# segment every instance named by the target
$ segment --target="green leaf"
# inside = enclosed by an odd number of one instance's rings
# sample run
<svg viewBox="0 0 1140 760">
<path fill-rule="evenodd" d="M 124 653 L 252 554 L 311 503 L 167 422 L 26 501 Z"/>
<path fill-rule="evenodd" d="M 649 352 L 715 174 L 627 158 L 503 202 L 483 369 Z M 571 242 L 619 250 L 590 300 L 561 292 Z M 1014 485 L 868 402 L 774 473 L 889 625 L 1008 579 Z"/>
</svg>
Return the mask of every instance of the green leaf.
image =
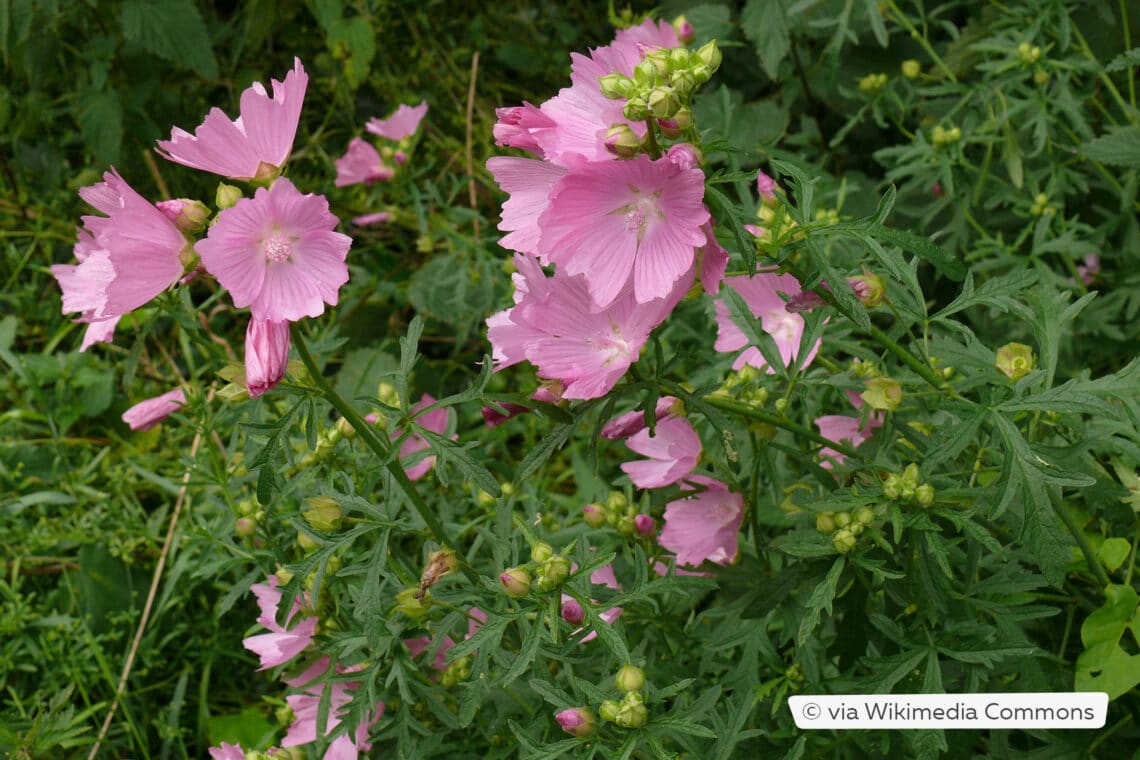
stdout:
<svg viewBox="0 0 1140 760">
<path fill-rule="evenodd" d="M 553 453 L 563 446 L 576 426 L 576 421 L 558 425 L 540 441 L 538 445 L 531 449 L 523 460 L 519 467 L 517 482 L 523 482 L 537 471 Z"/>
<path fill-rule="evenodd" d="M 1135 125 L 1113 129 L 1107 134 L 1085 143 L 1080 150 L 1089 159 L 1112 165 L 1135 169 L 1140 168 L 1140 126 Z"/>
<path fill-rule="evenodd" d="M 985 305 L 997 308 L 1004 312 L 1015 311 L 1020 305 L 1017 299 L 1031 286 L 1036 283 L 1038 276 L 1036 271 L 1028 269 L 1020 269 L 987 281 L 975 290 L 972 272 L 968 273 L 964 281 L 961 294 L 952 302 L 934 315 L 932 319 L 945 321 L 947 317 L 971 307 L 979 305 Z"/>
<path fill-rule="evenodd" d="M 925 237 L 910 232 L 873 224 L 868 230 L 874 237 L 897 246 L 933 264 L 942 275 L 956 281 L 962 281 L 966 275 L 966 268 L 962 262 L 948 253 Z"/>
<path fill-rule="evenodd" d="M 730 10 L 723 5 L 701 4 L 686 9 L 684 15 L 693 26 L 697 35 L 690 46 L 694 51 L 713 39 L 725 40 L 732 32 L 732 22 Z"/>
<path fill-rule="evenodd" d="M 124 0 L 120 10 L 120 24 L 124 37 L 139 44 L 150 53 L 180 66 L 193 70 L 206 79 L 217 79 L 218 69 L 207 28 L 192 0 Z"/>
<path fill-rule="evenodd" d="M 1119 645 L 1126 629 L 1130 628 L 1133 636 L 1140 640 L 1140 599 L 1132 586 L 1110 585 L 1105 589 L 1105 604 L 1088 616 L 1081 628 L 1081 639 L 1085 649 L 1076 661 L 1075 689 L 1082 691 L 1107 691 L 1110 700 L 1122 696 L 1140 683 L 1140 654 L 1130 655 Z"/>
<path fill-rule="evenodd" d="M 699 724 L 679 718 L 673 717 L 666 717 L 659 720 L 652 720 L 652 726 L 656 727 L 667 728 L 683 733 L 704 738 L 714 739 L 718 738 L 716 733 L 710 729 Z"/>
<path fill-rule="evenodd" d="M 497 682 L 498 686 L 506 687 L 524 673 L 534 661 L 537 655 L 538 649 L 543 639 L 545 628 L 544 622 L 541 617 L 529 623 L 529 627 L 525 633 L 520 651 L 509 669 Z"/>
<path fill-rule="evenodd" d="M 1120 568 L 1131 553 L 1132 548 L 1130 542 L 1126 539 L 1118 537 L 1111 537 L 1106 539 L 1097 550 L 1098 557 L 1108 572 L 1113 572 Z"/>
<path fill-rule="evenodd" d="M 500 494 L 500 488 L 497 480 L 486 467 L 474 459 L 470 453 L 470 449 L 480 447 L 480 443 L 475 441 L 463 446 L 433 431 L 417 426 L 418 433 L 425 438 L 439 459 L 437 467 L 445 467 L 451 464 L 456 465 L 465 478 L 476 484 L 479 488 L 496 497 Z M 441 485 L 444 482 L 441 476 Z"/>
<path fill-rule="evenodd" d="M 762 66 L 771 80 L 778 79 L 779 66 L 790 50 L 791 40 L 786 18 L 786 13 L 782 0 L 749 0 L 743 10 L 740 21 L 743 34 L 753 43 Z"/>
<path fill-rule="evenodd" d="M 113 89 L 101 91 L 81 91 L 78 96 L 78 118 L 81 135 L 98 164 L 112 164 L 119 161 L 123 132 L 122 109 L 117 92 Z"/>
<path fill-rule="evenodd" d="M 1124 70 L 1140 66 L 1140 47 L 1137 47 L 1120 54 L 1106 65 L 1104 69 L 1105 72 L 1112 72 Z"/>
<path fill-rule="evenodd" d="M 210 743 L 216 746 L 223 742 L 241 745 L 246 748 L 266 747 L 271 743 L 277 730 L 276 725 L 269 721 L 258 706 L 251 706 L 239 713 L 210 716 L 207 722 L 207 729 Z"/>
<path fill-rule="evenodd" d="M 825 610 L 831 615 L 833 602 L 837 588 L 837 584 L 845 564 L 842 554 L 835 560 L 825 578 L 812 591 L 805 604 L 806 609 L 800 620 L 800 624 L 796 636 L 797 645 L 801 647 L 806 646 L 808 638 L 819 624 L 821 611 Z"/>
</svg>

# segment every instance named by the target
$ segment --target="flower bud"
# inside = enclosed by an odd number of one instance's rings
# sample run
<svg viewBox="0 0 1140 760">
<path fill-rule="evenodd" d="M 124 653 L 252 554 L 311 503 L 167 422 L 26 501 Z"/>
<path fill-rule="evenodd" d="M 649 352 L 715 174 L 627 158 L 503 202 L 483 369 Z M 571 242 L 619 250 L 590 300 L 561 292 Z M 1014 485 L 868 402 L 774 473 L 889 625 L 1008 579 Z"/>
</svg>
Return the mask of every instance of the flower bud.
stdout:
<svg viewBox="0 0 1140 760">
<path fill-rule="evenodd" d="M 921 66 L 920 62 L 914 59 L 908 59 L 901 64 L 901 71 L 904 77 L 908 79 L 915 79 L 921 75 Z"/>
<path fill-rule="evenodd" d="M 915 501 L 924 508 L 932 505 L 935 499 L 935 489 L 929 484 L 922 484 L 915 489 Z"/>
<path fill-rule="evenodd" d="M 256 522 L 252 519 L 248 517 L 240 517 L 235 522 L 235 534 L 239 537 L 246 538 L 254 534 L 256 527 Z"/>
<path fill-rule="evenodd" d="M 864 274 L 849 278 L 847 281 L 863 304 L 868 308 L 872 308 L 881 304 L 885 296 L 886 284 L 882 278 L 866 271 Z"/>
<path fill-rule="evenodd" d="M 173 199 L 156 202 L 156 207 L 173 222 L 180 231 L 187 232 L 195 232 L 201 230 L 211 215 L 210 208 L 200 201 L 189 199 Z"/>
<path fill-rule="evenodd" d="M 517 568 L 510 568 L 499 575 L 500 584 L 510 598 L 520 598 L 529 594 L 531 585 L 531 578 L 529 573 L 524 569 L 516 567 Z"/>
<path fill-rule="evenodd" d="M 838 553 L 845 554 L 851 551 L 856 545 L 856 535 L 850 530 L 845 528 L 836 532 L 833 537 L 833 545 Z"/>
<path fill-rule="evenodd" d="M 530 555 L 532 560 L 537 563 L 542 563 L 553 556 L 553 548 L 547 543 L 543 542 L 539 542 L 532 547 Z"/>
<path fill-rule="evenodd" d="M 617 123 L 610 127 L 604 139 L 604 144 L 607 151 L 621 158 L 629 158 L 634 156 L 642 149 L 642 141 L 627 123 Z"/>
<path fill-rule="evenodd" d="M 298 531 L 297 536 L 297 544 L 306 554 L 314 550 L 321 545 L 306 533 L 302 531 Z"/>
<path fill-rule="evenodd" d="M 581 626 L 585 618 L 585 613 L 581 605 L 577 600 L 570 598 L 562 603 L 561 616 L 568 623 L 573 626 Z"/>
<path fill-rule="evenodd" d="M 328 496 L 310 497 L 306 502 L 311 508 L 303 513 L 303 517 L 313 528 L 322 532 L 330 532 L 340 529 L 343 513 L 337 501 Z"/>
<path fill-rule="evenodd" d="M 241 189 L 237 187 L 220 182 L 216 190 L 215 203 L 219 211 L 230 208 L 235 205 L 243 196 Z"/>
<path fill-rule="evenodd" d="M 860 398 L 875 410 L 886 411 L 892 411 L 898 408 L 903 397 L 901 383 L 885 376 L 869 379 L 866 383 L 867 389 L 860 394 Z"/>
<path fill-rule="evenodd" d="M 620 491 L 611 491 L 607 499 L 606 506 L 609 510 L 614 511 L 621 510 L 628 506 L 628 502 L 624 493 Z"/>
<path fill-rule="evenodd" d="M 431 604 L 430 592 L 425 591 L 412 587 L 399 592 L 396 597 L 398 610 L 409 618 L 416 619 L 422 617 L 427 614 Z"/>
<path fill-rule="evenodd" d="M 658 70 L 655 63 L 647 58 L 642 60 L 634 69 L 633 81 L 636 86 L 643 87 L 651 87 L 656 84 L 658 77 Z"/>
<path fill-rule="evenodd" d="M 1012 381 L 1016 382 L 1030 373 L 1035 367 L 1035 358 L 1031 347 L 1017 342 L 1011 342 L 997 350 L 995 365 L 998 370 L 1004 374 Z"/>
<path fill-rule="evenodd" d="M 614 721 L 619 726 L 626 728 L 638 728 L 644 725 L 647 719 L 647 709 L 642 699 L 634 692 L 630 692 L 622 702 Z"/>
<path fill-rule="evenodd" d="M 679 41 L 684 45 L 688 45 L 694 40 L 696 35 L 694 26 L 688 21 L 684 15 L 680 15 L 673 20 L 672 25 Z"/>
<path fill-rule="evenodd" d="M 556 714 L 556 720 L 564 731 L 578 738 L 587 738 L 594 733 L 596 720 L 593 714 L 587 707 L 577 707 L 564 710 Z"/>
<path fill-rule="evenodd" d="M 716 40 L 712 40 L 700 48 L 697 52 L 700 61 L 708 68 L 710 76 L 719 68 L 722 60 L 722 55 L 717 45 Z"/>
<path fill-rule="evenodd" d="M 627 664 L 621 668 L 615 676 L 615 684 L 622 692 L 631 692 L 641 690 L 645 684 L 645 676 L 643 670 L 631 664 Z"/>
<path fill-rule="evenodd" d="M 377 391 L 377 397 L 380 402 L 390 407 L 399 408 L 401 406 L 398 393 L 393 385 L 382 381 L 378 386 Z"/>
<path fill-rule="evenodd" d="M 921 477 L 920 469 L 918 463 L 910 463 L 904 470 L 902 476 L 904 487 L 908 486 L 915 489 L 919 484 Z"/>
<path fill-rule="evenodd" d="M 645 98 L 639 95 L 635 95 L 630 97 L 623 109 L 623 115 L 628 119 L 632 121 L 642 121 L 649 117 L 649 113 L 648 106 Z"/>
<path fill-rule="evenodd" d="M 902 494 L 903 485 L 899 476 L 895 474 L 890 474 L 886 480 L 883 487 L 884 495 L 891 500 L 898 500 Z"/>
<path fill-rule="evenodd" d="M 633 80 L 619 73 L 615 73 L 602 76 L 598 80 L 603 95 L 609 99 L 614 99 L 627 98 L 634 92 L 634 84 Z"/>
<path fill-rule="evenodd" d="M 662 48 L 656 48 L 647 53 L 644 60 L 652 63 L 656 71 L 658 81 L 666 79 L 670 70 L 670 50 Z"/>
<path fill-rule="evenodd" d="M 858 510 L 855 515 L 855 519 L 860 525 L 868 526 L 874 522 L 875 516 L 874 510 L 870 507 L 865 506 Z"/>
<path fill-rule="evenodd" d="M 821 533 L 827 535 L 834 533 L 838 526 L 836 522 L 834 513 L 830 512 L 818 513 L 816 519 L 816 529 Z"/>
<path fill-rule="evenodd" d="M 706 65 L 702 63 L 698 63 L 690 69 L 691 73 L 698 85 L 703 84 L 709 80 L 714 72 Z"/>
<path fill-rule="evenodd" d="M 561 585 L 569 575 L 571 568 L 570 562 L 562 556 L 554 555 L 545 560 L 542 564 L 538 577 L 538 588 L 543 591 L 549 591 Z"/>
<path fill-rule="evenodd" d="M 701 156 L 698 149 L 687 143 L 679 143 L 670 147 L 667 154 L 667 160 L 672 164 L 682 170 L 688 170 L 699 167 Z"/>
<path fill-rule="evenodd" d="M 584 521 L 592 528 L 599 528 L 606 524 L 607 520 L 607 515 L 604 507 L 600 504 L 595 503 L 585 505 L 582 509 Z"/>
<path fill-rule="evenodd" d="M 602 703 L 599 710 L 599 714 L 603 721 L 615 721 L 622 706 L 616 700 L 607 700 Z"/>
<path fill-rule="evenodd" d="M 658 118 L 669 118 L 679 109 L 681 102 L 679 97 L 673 87 L 667 86 L 656 86 L 650 92 L 647 99 L 647 106 L 651 114 Z"/>
<path fill-rule="evenodd" d="M 650 537 L 656 534 L 656 522 L 649 514 L 639 514 L 634 519 L 635 528 L 637 533 L 642 536 Z"/>
<path fill-rule="evenodd" d="M 844 528 L 851 524 L 852 518 L 850 512 L 842 511 L 835 514 L 835 523 L 840 528 Z"/>
</svg>

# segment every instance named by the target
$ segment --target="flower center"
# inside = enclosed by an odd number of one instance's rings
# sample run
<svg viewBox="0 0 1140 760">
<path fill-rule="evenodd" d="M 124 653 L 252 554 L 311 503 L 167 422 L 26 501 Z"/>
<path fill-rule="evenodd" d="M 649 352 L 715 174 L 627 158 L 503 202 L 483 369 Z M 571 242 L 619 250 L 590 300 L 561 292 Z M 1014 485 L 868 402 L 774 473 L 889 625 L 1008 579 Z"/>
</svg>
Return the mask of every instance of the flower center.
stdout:
<svg viewBox="0 0 1140 760">
<path fill-rule="evenodd" d="M 266 257 L 269 261 L 276 262 L 286 261 L 290 258 L 292 251 L 292 240 L 278 231 L 274 231 L 269 237 L 264 240 L 264 252 Z"/>
<path fill-rule="evenodd" d="M 634 196 L 633 202 L 620 208 L 618 212 L 624 214 L 626 228 L 631 231 L 636 231 L 639 242 L 643 238 L 650 222 L 655 217 L 663 220 L 664 215 L 657 207 L 656 203 L 660 195 L 660 191 L 647 195 L 642 193 L 640 189 L 630 186 L 629 188 Z"/>
</svg>

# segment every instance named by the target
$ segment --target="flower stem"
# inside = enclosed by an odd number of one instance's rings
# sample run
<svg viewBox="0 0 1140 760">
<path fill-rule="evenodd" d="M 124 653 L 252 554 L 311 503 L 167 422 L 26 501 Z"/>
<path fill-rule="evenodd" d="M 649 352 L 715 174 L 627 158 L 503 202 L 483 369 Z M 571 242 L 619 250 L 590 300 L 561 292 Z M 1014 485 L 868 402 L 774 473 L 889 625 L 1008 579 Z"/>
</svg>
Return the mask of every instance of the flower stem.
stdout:
<svg viewBox="0 0 1140 760">
<path fill-rule="evenodd" d="M 810 429 L 792 421 L 760 410 L 749 404 L 721 396 L 713 394 L 702 397 L 703 401 L 716 408 L 759 421 L 784 429 L 834 450 L 847 457 L 853 457 L 857 459 L 865 459 L 850 446 L 844 443 L 830 440 Z"/>
<path fill-rule="evenodd" d="M 458 542 L 450 535 L 440 519 L 425 501 L 405 472 L 398 459 L 391 457 L 390 447 L 363 418 L 326 380 L 309 352 L 298 324 L 294 322 L 290 326 L 293 345 L 321 394 L 351 424 L 362 440 L 384 464 L 390 474 L 436 540 L 445 547 L 455 550 L 460 561 L 460 568 L 472 583 L 479 583 L 479 575 L 460 554 Z"/>
</svg>

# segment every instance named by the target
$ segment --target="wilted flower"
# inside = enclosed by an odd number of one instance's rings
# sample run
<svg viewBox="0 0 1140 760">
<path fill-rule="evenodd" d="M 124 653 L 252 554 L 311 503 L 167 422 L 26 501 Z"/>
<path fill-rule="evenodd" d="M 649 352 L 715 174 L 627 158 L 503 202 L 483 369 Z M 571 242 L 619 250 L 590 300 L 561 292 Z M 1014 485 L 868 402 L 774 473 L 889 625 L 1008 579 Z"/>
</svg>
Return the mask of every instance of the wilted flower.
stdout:
<svg viewBox="0 0 1140 760">
<path fill-rule="evenodd" d="M 245 372 L 246 386 L 251 399 L 256 398 L 277 385 L 284 376 L 286 372 L 291 341 L 288 322 L 251 319 L 247 328 L 245 347 Z"/>
</svg>

